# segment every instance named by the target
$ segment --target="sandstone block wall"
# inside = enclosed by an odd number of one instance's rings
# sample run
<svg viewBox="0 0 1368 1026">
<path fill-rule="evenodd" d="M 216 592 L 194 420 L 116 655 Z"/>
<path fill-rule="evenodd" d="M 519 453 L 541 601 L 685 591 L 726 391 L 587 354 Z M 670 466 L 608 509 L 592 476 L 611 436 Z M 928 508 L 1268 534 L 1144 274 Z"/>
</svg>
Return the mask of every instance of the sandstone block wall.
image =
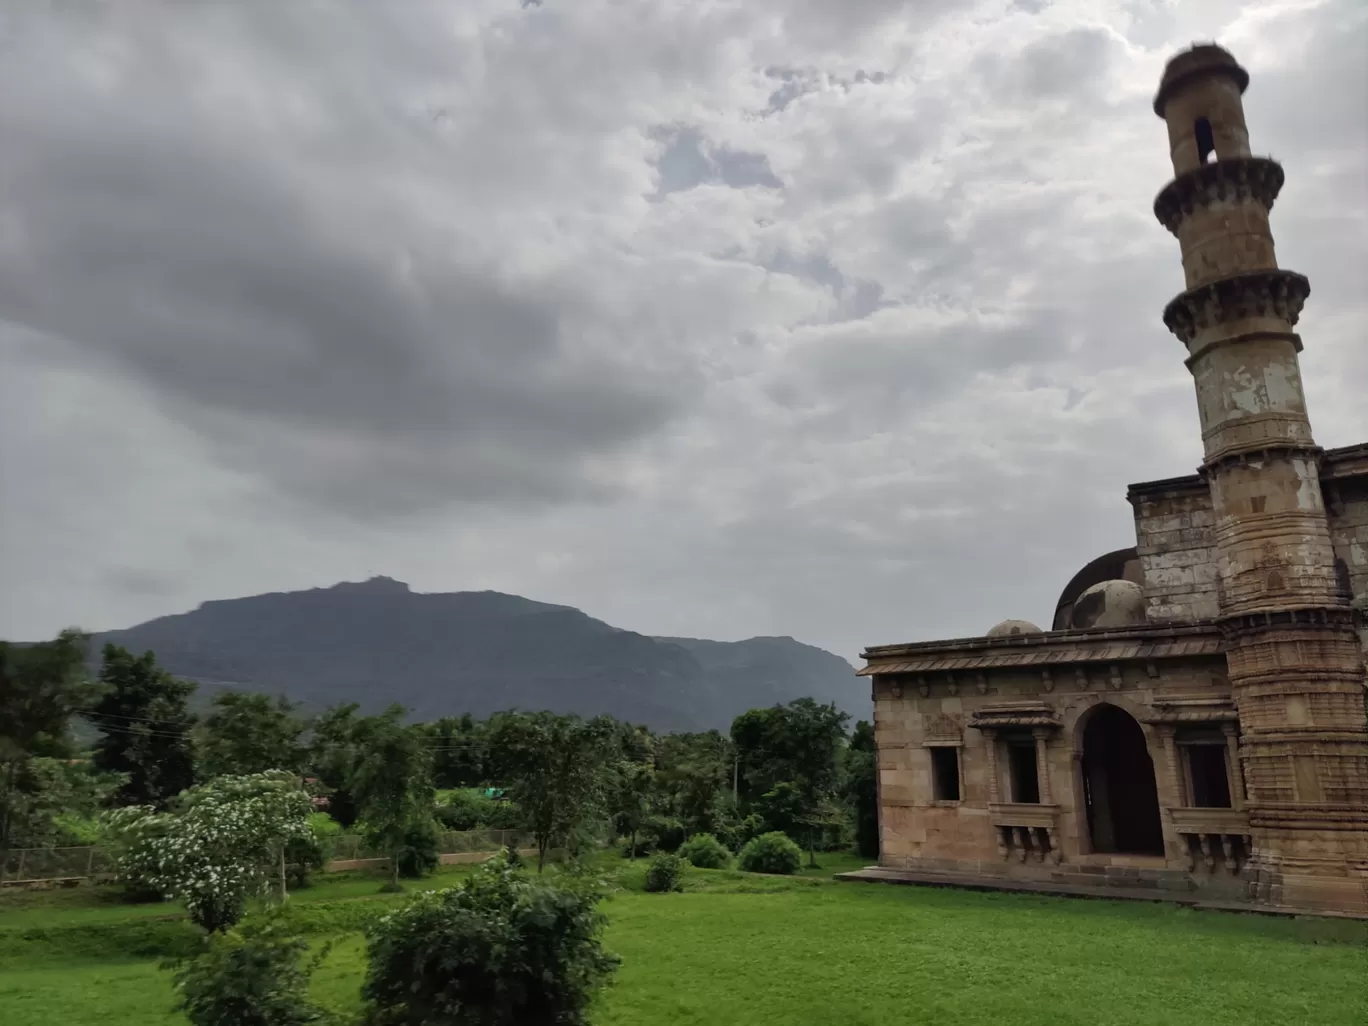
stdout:
<svg viewBox="0 0 1368 1026">
<path fill-rule="evenodd" d="M 1044 701 L 1063 723 L 1050 737 L 1046 747 L 1051 798 L 1059 808 L 1059 847 L 1066 862 L 1090 851 L 1079 773 L 1081 742 L 1074 727 L 1085 711 L 1107 701 L 1139 718 L 1149 714 L 1156 698 L 1230 698 L 1222 656 L 1151 664 L 1132 663 L 1049 668 L 1049 691 L 1039 667 L 992 671 L 985 674 L 928 674 L 920 677 L 930 693 L 923 697 L 915 679 L 877 676 L 874 685 L 874 714 L 880 793 L 881 862 L 889 867 L 976 865 L 1004 868 L 990 814 L 990 765 L 985 734 L 967 725 L 976 711 L 1013 702 Z M 961 798 L 957 803 L 934 800 L 931 753 L 926 741 L 943 744 L 953 731 L 960 742 Z M 1145 727 L 1162 810 L 1183 804 L 1160 742 L 1152 727 Z M 1186 868 L 1181 842 L 1166 813 L 1162 814 L 1170 863 L 1176 868 Z M 1004 757 L 997 760 L 999 802 L 1010 802 L 1009 770 Z"/>
<path fill-rule="evenodd" d="M 1214 532 L 1214 516 L 1210 494 L 1204 482 L 1195 478 L 1172 487 L 1150 491 L 1134 487 L 1130 496 L 1134 509 L 1138 553 L 1144 577 L 1143 586 L 1150 623 L 1186 622 L 1218 616 L 1218 570 Z"/>
</svg>

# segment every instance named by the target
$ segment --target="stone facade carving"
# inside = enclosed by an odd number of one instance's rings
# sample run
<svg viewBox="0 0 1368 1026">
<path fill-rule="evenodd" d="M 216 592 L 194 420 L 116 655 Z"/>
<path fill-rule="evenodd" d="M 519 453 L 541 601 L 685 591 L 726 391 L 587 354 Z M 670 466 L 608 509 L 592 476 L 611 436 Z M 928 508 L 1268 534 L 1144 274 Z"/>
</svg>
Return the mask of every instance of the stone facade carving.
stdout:
<svg viewBox="0 0 1368 1026">
<path fill-rule="evenodd" d="M 1306 277 L 1277 267 L 1268 214 L 1285 180 L 1281 166 L 1251 154 L 1241 99 L 1249 75 L 1219 46 L 1196 46 L 1170 61 L 1154 105 L 1167 127 L 1175 176 L 1155 200 L 1155 215 L 1180 242 L 1186 289 L 1167 305 L 1163 321 L 1188 349 L 1206 458 L 1196 475 L 1130 487 L 1138 545 L 1090 563 L 1064 591 L 1051 632 L 994 629 L 988 637 L 869 648 L 862 674 L 874 677 L 881 827 L 881 873 L 929 874 L 939 878 L 1039 880 L 1091 892 L 1104 885 L 1147 888 L 1267 907 L 1368 915 L 1368 709 L 1365 705 L 1364 611 L 1368 611 L 1368 443 L 1324 452 L 1312 438 L 1298 363 L 1302 342 L 1293 331 L 1310 289 Z M 1140 584 L 1134 614 L 1080 628 L 1074 615 L 1083 589 L 1112 564 L 1111 578 Z M 953 740 L 963 792 L 955 802 L 933 802 L 925 747 Z"/>
</svg>

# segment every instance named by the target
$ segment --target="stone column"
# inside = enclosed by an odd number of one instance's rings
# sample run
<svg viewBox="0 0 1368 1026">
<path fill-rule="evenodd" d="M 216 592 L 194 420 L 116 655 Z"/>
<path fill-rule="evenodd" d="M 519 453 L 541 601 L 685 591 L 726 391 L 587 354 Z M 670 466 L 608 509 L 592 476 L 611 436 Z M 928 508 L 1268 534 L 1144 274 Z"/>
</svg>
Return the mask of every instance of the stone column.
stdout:
<svg viewBox="0 0 1368 1026">
<path fill-rule="evenodd" d="M 984 739 L 988 774 L 988 794 L 989 802 L 995 804 L 1000 802 L 1000 791 L 997 756 L 997 734 L 995 730 L 985 727 L 980 730 Z"/>
<path fill-rule="evenodd" d="M 1047 753 L 1048 728 L 1040 727 L 1035 727 L 1032 732 L 1035 743 L 1035 750 L 1039 789 L 1040 802 L 1047 805 L 1053 804 L 1053 800 Z"/>
<path fill-rule="evenodd" d="M 1168 781 L 1168 795 L 1170 808 L 1186 807 L 1187 803 L 1176 742 L 1176 726 L 1167 724 L 1157 726 L 1157 731 L 1163 742 Z"/>
<path fill-rule="evenodd" d="M 1222 728 L 1226 741 L 1226 758 L 1232 805 L 1236 809 L 1244 809 L 1246 797 L 1244 790 L 1243 771 L 1241 766 L 1236 723 L 1223 723 Z"/>
</svg>

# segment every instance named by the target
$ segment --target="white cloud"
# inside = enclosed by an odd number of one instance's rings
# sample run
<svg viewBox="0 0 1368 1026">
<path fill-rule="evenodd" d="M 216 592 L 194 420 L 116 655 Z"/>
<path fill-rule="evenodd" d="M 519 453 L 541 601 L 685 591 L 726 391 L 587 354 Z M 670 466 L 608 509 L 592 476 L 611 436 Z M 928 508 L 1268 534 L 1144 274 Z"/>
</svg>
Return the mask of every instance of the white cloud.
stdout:
<svg viewBox="0 0 1368 1026">
<path fill-rule="evenodd" d="M 978 632 L 1007 615 L 1047 621 L 1059 588 L 1088 558 L 1131 539 L 1126 483 L 1190 472 L 1201 456 L 1191 384 L 1158 314 L 1182 283 L 1177 247 L 1148 209 L 1170 174 L 1163 127 L 1148 106 L 1165 58 L 1197 38 L 1226 40 L 1254 76 L 1246 101 L 1255 149 L 1283 160 L 1289 181 L 1273 215 L 1282 262 L 1312 277 L 1303 362 L 1318 440 L 1332 446 L 1362 439 L 1363 346 L 1368 90 L 1325 85 L 1360 82 L 1368 29 L 1359 3 L 1058 1 L 1053 3 L 591 2 L 340 3 L 38 6 L 6 14 L 0 82 L 0 160 L 0 478 L 2 482 L 0 636 L 38 637 L 70 622 L 117 627 L 209 599 L 387 573 L 426 591 L 492 587 L 570 604 L 634 630 L 722 637 L 787 633 L 853 657 L 861 645 Z"/>
</svg>

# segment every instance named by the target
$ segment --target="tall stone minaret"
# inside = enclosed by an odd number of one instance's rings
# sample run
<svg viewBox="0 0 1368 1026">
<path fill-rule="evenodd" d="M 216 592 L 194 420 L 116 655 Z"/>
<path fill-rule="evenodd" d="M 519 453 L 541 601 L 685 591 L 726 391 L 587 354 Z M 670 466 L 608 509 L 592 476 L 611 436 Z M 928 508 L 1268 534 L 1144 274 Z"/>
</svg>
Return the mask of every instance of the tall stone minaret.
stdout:
<svg viewBox="0 0 1368 1026">
<path fill-rule="evenodd" d="M 1312 438 L 1298 363 L 1302 342 L 1293 329 L 1310 289 L 1306 277 L 1277 267 L 1268 214 L 1284 181 L 1283 169 L 1271 159 L 1252 156 L 1241 99 L 1250 77 L 1228 52 L 1215 45 L 1196 45 L 1168 62 L 1153 108 L 1166 122 L 1175 177 L 1155 199 L 1155 215 L 1179 239 L 1187 288 L 1164 309 L 1164 322 L 1186 346 L 1197 395 L 1219 564 L 1220 624 L 1228 646 L 1229 676 L 1239 717 L 1253 851 L 1248 863 L 1252 897 L 1284 905 L 1368 911 L 1368 712 L 1365 708 L 1364 671 L 1349 598 L 1337 584 L 1328 523 L 1319 480 L 1320 451 Z"/>
</svg>

